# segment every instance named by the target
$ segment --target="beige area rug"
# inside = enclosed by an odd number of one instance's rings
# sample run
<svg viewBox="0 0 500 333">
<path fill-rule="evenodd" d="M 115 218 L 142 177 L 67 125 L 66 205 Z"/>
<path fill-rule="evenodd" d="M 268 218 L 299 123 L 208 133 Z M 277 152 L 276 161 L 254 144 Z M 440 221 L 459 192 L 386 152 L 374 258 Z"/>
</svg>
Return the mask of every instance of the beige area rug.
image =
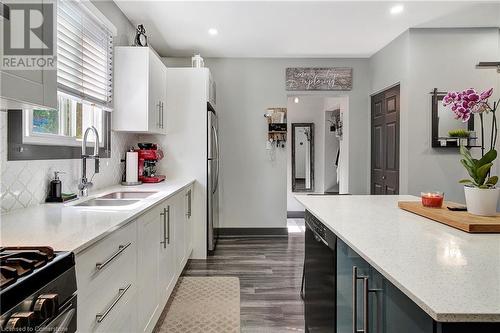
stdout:
<svg viewBox="0 0 500 333">
<path fill-rule="evenodd" d="M 172 293 L 166 315 L 163 322 L 156 332 L 167 333 L 223 333 L 240 332 L 240 286 L 238 277 L 181 277 Z"/>
</svg>

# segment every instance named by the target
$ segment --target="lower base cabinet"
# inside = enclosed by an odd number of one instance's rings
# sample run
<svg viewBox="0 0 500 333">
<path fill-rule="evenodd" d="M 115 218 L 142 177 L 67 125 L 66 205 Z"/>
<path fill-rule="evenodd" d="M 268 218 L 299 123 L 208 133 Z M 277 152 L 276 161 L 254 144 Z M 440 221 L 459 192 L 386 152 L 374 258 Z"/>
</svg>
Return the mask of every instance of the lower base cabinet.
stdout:
<svg viewBox="0 0 500 333">
<path fill-rule="evenodd" d="M 337 332 L 351 333 L 357 331 L 362 331 L 366 333 L 425 333 L 433 333 L 433 320 L 405 295 L 385 278 L 354 251 L 342 241 L 338 239 L 337 249 Z"/>
<path fill-rule="evenodd" d="M 193 191 L 192 186 L 188 186 L 171 197 L 159 203 L 125 226 L 119 229 L 76 256 L 78 295 L 77 331 L 81 333 L 92 332 L 120 333 L 125 332 L 152 332 L 171 293 L 192 251 L 192 244 L 190 222 L 190 212 L 191 206 L 186 199 L 187 195 Z"/>
<path fill-rule="evenodd" d="M 138 287 L 137 307 L 139 332 L 147 332 L 151 331 L 155 324 L 153 320 L 156 313 L 160 311 L 160 296 L 156 286 L 159 286 L 160 276 L 159 267 L 160 253 L 160 245 L 159 247 L 162 223 L 160 220 L 160 209 L 155 207 L 147 213 L 137 219 L 138 230 L 138 263 L 137 267 Z"/>
<path fill-rule="evenodd" d="M 337 322 L 337 333 L 350 333 L 354 332 L 373 333 L 467 333 L 477 332 L 486 333 L 500 332 L 500 323 L 447 323 L 435 321 L 415 303 L 347 245 L 337 238 L 337 302 L 336 306 Z"/>
<path fill-rule="evenodd" d="M 481 323 L 471 322 L 465 323 L 437 322 L 424 311 L 414 302 L 339 238 L 333 235 L 336 241 L 328 240 L 328 244 L 336 243 L 335 252 L 325 251 L 325 247 L 308 227 L 310 223 L 309 219 L 314 219 L 315 224 L 323 224 L 306 210 L 305 257 L 305 299 L 304 310 L 306 317 L 306 332 L 311 333 L 333 332 L 338 333 L 469 333 L 477 332 L 486 333 L 500 333 L 500 323 Z M 333 283 L 335 294 L 330 293 L 330 288 Z"/>
</svg>

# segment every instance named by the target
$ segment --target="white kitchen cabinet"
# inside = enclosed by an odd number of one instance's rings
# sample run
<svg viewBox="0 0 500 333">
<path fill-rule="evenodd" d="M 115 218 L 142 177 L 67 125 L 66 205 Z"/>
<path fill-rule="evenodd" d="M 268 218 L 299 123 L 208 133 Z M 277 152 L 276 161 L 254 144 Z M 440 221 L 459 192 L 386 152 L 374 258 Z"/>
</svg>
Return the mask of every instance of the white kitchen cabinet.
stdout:
<svg viewBox="0 0 500 333">
<path fill-rule="evenodd" d="M 176 257 L 177 239 L 175 238 L 175 234 L 177 226 L 176 215 L 176 211 L 182 208 L 177 206 L 178 199 L 178 195 L 176 195 L 162 203 L 160 212 L 162 225 L 161 228 L 159 266 L 159 294 L 162 300 L 166 301 L 168 298 L 175 285 L 176 276 L 178 272 L 176 264 Z"/>
<path fill-rule="evenodd" d="M 175 208 L 176 208 L 174 212 L 175 216 L 174 223 L 174 231 L 175 257 L 176 261 L 175 263 L 177 271 L 182 271 L 183 264 L 186 260 L 186 248 L 185 246 L 186 242 L 185 235 L 186 231 L 185 227 L 186 217 L 186 212 L 185 199 L 186 191 L 184 190 L 172 199 L 175 200 Z"/>
<path fill-rule="evenodd" d="M 137 221 L 138 227 L 138 260 L 137 271 L 138 293 L 137 307 L 138 317 L 138 332 L 151 332 L 161 311 L 160 304 L 160 296 L 158 292 L 159 279 L 160 237 L 163 220 L 160 217 L 161 208 L 156 207 L 139 217 Z"/>
<path fill-rule="evenodd" d="M 112 119 L 113 130 L 118 131 L 159 134 L 165 134 L 167 127 L 167 107 L 166 103 L 167 69 L 157 54 L 150 47 L 135 47 L 125 46 L 114 48 L 114 110 Z"/>
<path fill-rule="evenodd" d="M 55 66 L 53 69 L 47 70 L 36 69 L 32 70 L 0 70 L 0 109 L 16 109 L 33 108 L 35 107 L 53 109 L 57 108 L 57 70 Z M 57 15 L 53 15 L 54 25 L 44 25 L 44 29 L 42 29 L 42 35 L 47 34 L 53 34 L 57 25 Z M 57 38 L 53 40 L 54 46 L 53 50 L 57 50 Z M 48 0 L 36 0 L 31 2 L 39 3 L 48 2 Z M 3 24 L 2 19 L 0 17 L 0 24 Z M 56 6 L 57 2 L 50 2 Z M 48 30 L 52 26 L 53 30 Z"/>
<path fill-rule="evenodd" d="M 135 304 L 136 291 L 137 243 L 137 236 L 136 223 L 132 222 L 109 235 L 86 250 L 75 255 L 78 293 L 78 308 L 77 323 L 79 332 L 119 332 L 117 325 L 124 320 L 127 325 L 136 327 L 136 321 L 135 314 L 123 318 L 123 313 Z M 122 319 L 117 321 L 117 317 Z"/>
<path fill-rule="evenodd" d="M 192 184 L 184 188 L 174 195 L 156 204 L 127 225 L 120 228 L 80 253 L 76 254 L 76 266 L 78 293 L 78 332 L 152 332 L 171 294 L 192 250 L 192 242 L 190 222 L 190 207 L 194 207 L 189 197 L 193 192 Z"/>
</svg>

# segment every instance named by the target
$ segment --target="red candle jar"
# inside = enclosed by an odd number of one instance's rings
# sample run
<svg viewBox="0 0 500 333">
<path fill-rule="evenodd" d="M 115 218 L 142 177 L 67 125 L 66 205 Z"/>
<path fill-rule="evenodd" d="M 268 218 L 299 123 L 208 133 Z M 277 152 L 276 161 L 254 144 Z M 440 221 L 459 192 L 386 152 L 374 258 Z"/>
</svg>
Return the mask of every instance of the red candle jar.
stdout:
<svg viewBox="0 0 500 333">
<path fill-rule="evenodd" d="M 444 197 L 444 193 L 442 192 L 436 191 L 434 192 L 422 192 L 421 195 L 421 200 L 423 207 L 441 208 L 443 203 Z"/>
</svg>

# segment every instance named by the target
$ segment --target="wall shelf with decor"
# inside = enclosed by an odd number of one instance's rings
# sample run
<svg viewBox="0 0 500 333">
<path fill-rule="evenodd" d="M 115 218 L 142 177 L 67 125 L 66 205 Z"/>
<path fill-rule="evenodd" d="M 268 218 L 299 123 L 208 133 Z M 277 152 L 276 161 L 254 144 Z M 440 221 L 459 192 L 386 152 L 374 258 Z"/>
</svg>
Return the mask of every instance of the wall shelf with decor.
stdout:
<svg viewBox="0 0 500 333">
<path fill-rule="evenodd" d="M 268 108 L 266 113 L 264 115 L 267 120 L 268 124 L 268 132 L 267 136 L 268 142 L 271 146 L 280 147 L 284 148 L 287 138 L 287 108 Z"/>
<path fill-rule="evenodd" d="M 439 137 L 437 138 L 439 142 L 439 148 L 456 148 L 460 147 L 461 144 L 465 146 L 467 148 L 481 148 L 481 146 L 476 144 L 476 143 L 478 139 L 477 137 L 454 137 L 448 136 L 450 137 Z M 463 140 L 462 142 L 460 141 Z"/>
<path fill-rule="evenodd" d="M 432 148 L 459 148 L 461 144 L 468 148 L 481 148 L 481 146 L 476 144 L 478 139 L 474 130 L 474 117 L 471 117 L 468 122 L 464 123 L 456 120 L 452 112 L 443 106 L 442 100 L 446 94 L 445 92 L 441 92 L 435 87 L 431 93 L 432 119 L 432 135 L 431 140 L 432 144 Z M 449 135 L 455 133 L 452 132 L 464 133 L 464 135 L 460 136 Z M 469 132 L 469 136 L 465 135 Z"/>
</svg>

